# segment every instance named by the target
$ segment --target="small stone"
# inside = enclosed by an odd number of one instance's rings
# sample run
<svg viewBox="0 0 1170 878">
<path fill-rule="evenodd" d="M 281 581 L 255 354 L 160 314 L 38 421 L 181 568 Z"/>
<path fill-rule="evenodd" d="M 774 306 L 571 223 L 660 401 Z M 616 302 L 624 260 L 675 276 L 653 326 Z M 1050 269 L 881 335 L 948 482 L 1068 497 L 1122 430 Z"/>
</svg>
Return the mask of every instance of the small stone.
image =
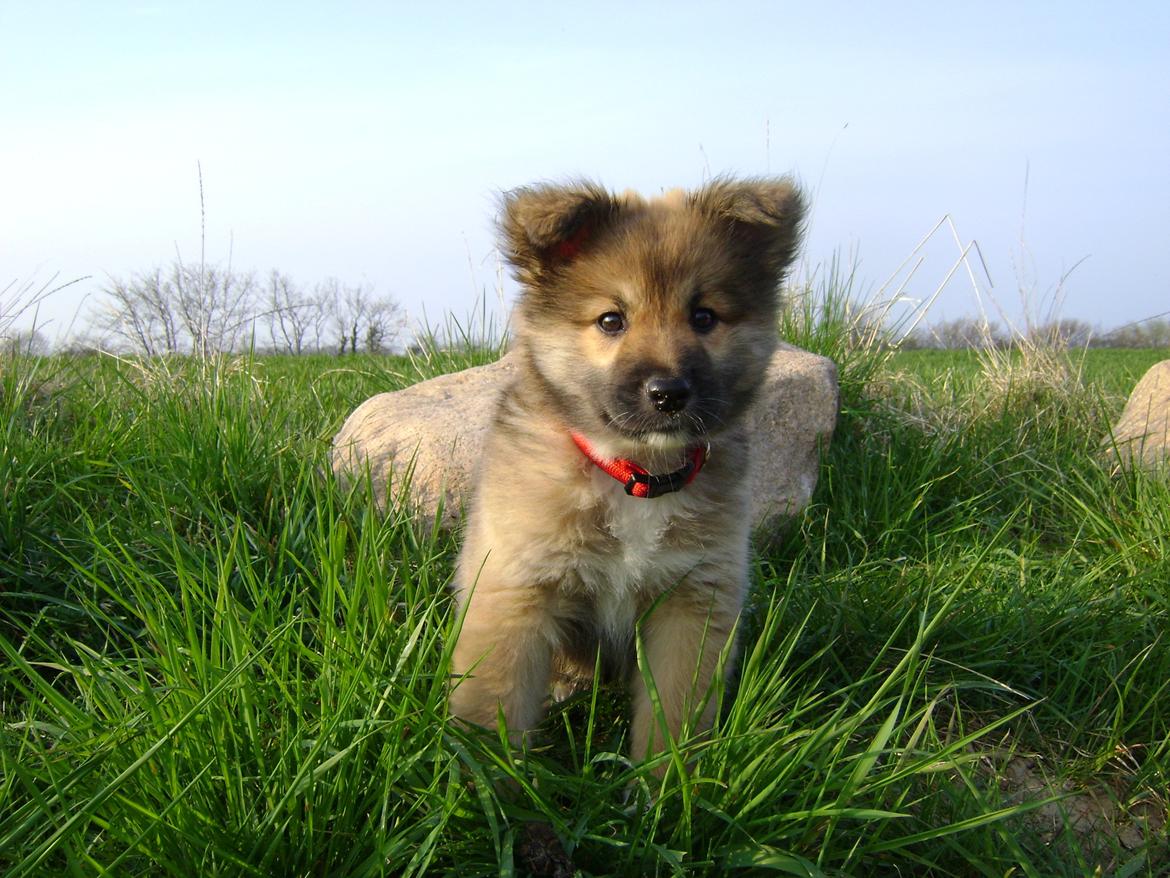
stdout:
<svg viewBox="0 0 1170 878">
<path fill-rule="evenodd" d="M 1148 370 L 1134 388 L 1119 420 L 1106 441 L 1115 451 L 1116 459 L 1124 465 L 1153 469 L 1170 461 L 1170 359 L 1157 363 Z"/>
<path fill-rule="evenodd" d="M 548 878 L 571 878 L 575 871 L 572 861 L 566 853 L 552 826 L 546 823 L 532 822 L 522 825 L 516 849 L 516 859 L 524 870 L 532 876 L 548 876 Z"/>
</svg>

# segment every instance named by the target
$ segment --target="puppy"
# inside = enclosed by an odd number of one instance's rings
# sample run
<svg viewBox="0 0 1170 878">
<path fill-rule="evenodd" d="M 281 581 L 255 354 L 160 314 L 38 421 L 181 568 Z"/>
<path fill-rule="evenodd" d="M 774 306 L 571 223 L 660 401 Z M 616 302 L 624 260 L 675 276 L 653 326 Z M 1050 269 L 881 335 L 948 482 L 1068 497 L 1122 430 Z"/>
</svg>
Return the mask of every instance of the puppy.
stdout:
<svg viewBox="0 0 1170 878">
<path fill-rule="evenodd" d="M 540 722 L 551 688 L 562 696 L 590 680 L 598 657 L 607 674 L 625 675 L 632 692 L 632 754 L 637 760 L 661 752 L 690 720 L 697 731 L 710 728 L 716 707 L 710 691 L 725 664 L 748 584 L 750 439 L 743 419 L 777 344 L 778 286 L 797 249 L 805 206 L 794 183 L 783 179 L 716 180 L 691 193 L 673 192 L 649 201 L 631 193 L 617 196 L 590 182 L 520 188 L 505 196 L 500 227 L 503 251 L 522 287 L 514 318 L 517 375 L 501 396 L 483 451 L 455 580 L 457 600 L 465 614 L 454 651 L 450 710 L 463 720 L 491 728 L 501 711 L 514 741 Z M 635 637 L 639 637 L 662 712 L 657 713 L 635 659 Z"/>
</svg>

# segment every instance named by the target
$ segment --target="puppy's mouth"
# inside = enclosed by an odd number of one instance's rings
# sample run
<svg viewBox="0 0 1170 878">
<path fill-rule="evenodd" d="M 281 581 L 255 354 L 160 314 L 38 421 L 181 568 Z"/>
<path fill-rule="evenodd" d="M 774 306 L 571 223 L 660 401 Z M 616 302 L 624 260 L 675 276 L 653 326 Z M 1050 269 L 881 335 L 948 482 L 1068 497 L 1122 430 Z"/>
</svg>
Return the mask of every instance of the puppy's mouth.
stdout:
<svg viewBox="0 0 1170 878">
<path fill-rule="evenodd" d="M 708 431 L 702 417 L 696 413 L 684 412 L 669 414 L 657 414 L 635 413 L 615 416 L 603 410 L 602 419 L 608 428 L 626 439 L 656 447 L 665 448 L 688 445 L 706 438 Z"/>
</svg>

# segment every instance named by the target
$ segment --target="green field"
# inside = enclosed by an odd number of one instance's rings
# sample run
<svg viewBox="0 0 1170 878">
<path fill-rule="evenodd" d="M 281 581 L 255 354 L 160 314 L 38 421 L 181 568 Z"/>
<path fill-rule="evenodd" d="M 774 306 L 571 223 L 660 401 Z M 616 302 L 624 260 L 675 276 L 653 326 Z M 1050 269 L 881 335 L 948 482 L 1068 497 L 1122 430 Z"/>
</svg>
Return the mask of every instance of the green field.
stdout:
<svg viewBox="0 0 1170 878">
<path fill-rule="evenodd" d="M 424 874 L 521 874 L 533 855 L 532 824 L 548 823 L 581 874 L 1165 876 L 1170 745 L 1170 489 L 1155 477 L 1108 471 L 1099 446 L 1139 374 L 1170 351 L 1095 351 L 1034 361 L 1035 351 L 991 363 L 968 353 L 856 350 L 840 335 L 810 332 L 797 340 L 841 363 L 843 414 L 812 505 L 782 534 L 761 534 L 753 603 L 743 622 L 742 660 L 713 738 L 683 743 L 663 786 L 626 759 L 623 694 L 608 687 L 552 710 L 535 749 L 511 754 L 497 732 L 474 734 L 447 720 L 444 697 L 453 614 L 447 591 L 456 542 L 394 510 L 380 517 L 364 491 L 342 492 L 327 474 L 327 443 L 348 412 L 369 395 L 491 357 L 490 350 L 412 360 L 378 357 L 145 361 L 86 358 L 0 360 L 0 872 L 6 875 L 326 876 Z"/>
</svg>

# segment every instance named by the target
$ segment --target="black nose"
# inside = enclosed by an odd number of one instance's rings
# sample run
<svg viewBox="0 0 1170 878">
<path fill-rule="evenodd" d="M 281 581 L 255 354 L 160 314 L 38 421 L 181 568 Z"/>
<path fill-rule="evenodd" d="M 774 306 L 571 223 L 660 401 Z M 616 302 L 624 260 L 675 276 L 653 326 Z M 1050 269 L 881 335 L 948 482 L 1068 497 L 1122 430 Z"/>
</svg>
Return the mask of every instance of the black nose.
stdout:
<svg viewBox="0 0 1170 878">
<path fill-rule="evenodd" d="M 644 387 L 646 395 L 655 409 L 661 412 L 673 414 L 679 412 L 685 408 L 691 395 L 691 385 L 685 378 L 677 377 L 651 377 L 645 383 Z"/>
</svg>

